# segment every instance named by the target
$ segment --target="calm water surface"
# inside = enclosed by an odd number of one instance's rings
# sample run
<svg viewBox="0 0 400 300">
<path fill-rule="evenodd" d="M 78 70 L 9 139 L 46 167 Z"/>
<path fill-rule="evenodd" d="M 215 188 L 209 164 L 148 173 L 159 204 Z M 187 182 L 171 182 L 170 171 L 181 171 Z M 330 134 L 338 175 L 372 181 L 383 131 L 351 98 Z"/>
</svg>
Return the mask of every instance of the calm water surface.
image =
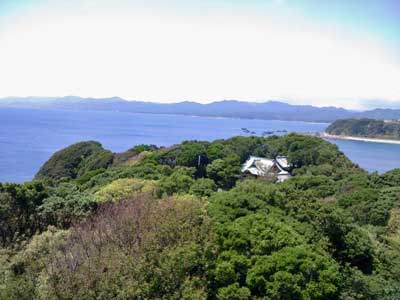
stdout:
<svg viewBox="0 0 400 300">
<path fill-rule="evenodd" d="M 42 164 L 56 151 L 75 142 L 86 140 L 95 140 L 101 142 L 105 148 L 118 152 L 126 150 L 137 144 L 153 144 L 166 146 L 193 139 L 209 141 L 243 134 L 241 128 L 245 127 L 260 134 L 264 131 L 272 131 L 283 130 L 301 132 L 319 132 L 324 131 L 328 124 L 299 122 L 216 118 L 183 116 L 138 114 L 111 112 L 77 112 L 22 109 L 0 109 L 0 182 L 8 181 L 21 182 L 31 180 Z M 381 144 L 352 141 L 332 141 L 352 160 L 369 171 L 383 172 L 400 166 L 400 145 Z"/>
</svg>

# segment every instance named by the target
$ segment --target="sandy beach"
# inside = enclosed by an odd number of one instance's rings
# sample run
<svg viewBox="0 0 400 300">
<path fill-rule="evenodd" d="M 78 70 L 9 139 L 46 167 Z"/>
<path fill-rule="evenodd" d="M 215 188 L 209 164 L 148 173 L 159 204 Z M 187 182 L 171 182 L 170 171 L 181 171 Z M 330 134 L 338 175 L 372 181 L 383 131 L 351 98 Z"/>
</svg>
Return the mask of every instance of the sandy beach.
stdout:
<svg viewBox="0 0 400 300">
<path fill-rule="evenodd" d="M 400 140 L 383 139 L 371 138 L 361 137 L 345 136 L 337 135 L 333 135 L 326 133 L 321 133 L 320 137 L 330 139 L 350 140 L 356 141 L 371 142 L 378 143 L 395 144 L 399 144 L 400 146 Z"/>
</svg>

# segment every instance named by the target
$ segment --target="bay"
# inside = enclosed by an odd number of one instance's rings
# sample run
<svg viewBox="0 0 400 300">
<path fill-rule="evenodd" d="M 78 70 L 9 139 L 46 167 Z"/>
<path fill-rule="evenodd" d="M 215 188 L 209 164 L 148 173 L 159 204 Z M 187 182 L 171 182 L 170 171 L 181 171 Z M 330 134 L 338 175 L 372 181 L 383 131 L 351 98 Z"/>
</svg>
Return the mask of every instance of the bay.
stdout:
<svg viewBox="0 0 400 300">
<path fill-rule="evenodd" d="M 245 135 L 241 128 L 246 128 L 260 136 L 264 131 L 311 132 L 323 132 L 329 124 L 286 121 L 219 118 L 173 115 L 138 114 L 115 112 L 87 112 L 2 108 L 0 112 L 0 182 L 22 182 L 31 180 L 42 164 L 55 152 L 78 141 L 93 140 L 101 142 L 105 148 L 118 152 L 124 151 L 138 144 L 154 144 L 160 146 L 168 146 L 179 143 L 185 140 L 212 140 L 240 135 Z M 331 142 L 335 143 L 349 158 L 370 172 L 377 171 L 381 173 L 391 169 L 400 167 L 400 145 L 384 144 L 351 141 L 337 140 Z"/>
</svg>

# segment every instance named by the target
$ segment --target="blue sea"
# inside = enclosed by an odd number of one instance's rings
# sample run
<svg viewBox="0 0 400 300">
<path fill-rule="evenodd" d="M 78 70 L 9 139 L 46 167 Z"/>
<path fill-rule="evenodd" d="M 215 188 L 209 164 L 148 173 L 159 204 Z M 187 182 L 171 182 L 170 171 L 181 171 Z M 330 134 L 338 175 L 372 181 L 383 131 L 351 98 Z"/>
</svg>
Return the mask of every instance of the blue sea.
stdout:
<svg viewBox="0 0 400 300">
<path fill-rule="evenodd" d="M 289 132 L 323 132 L 329 124 L 300 122 L 219 118 L 170 115 L 137 114 L 116 112 L 81 112 L 45 110 L 0 108 L 0 182 L 22 182 L 31 180 L 42 164 L 57 150 L 79 141 L 94 140 L 101 142 L 105 148 L 118 152 L 124 151 L 138 144 L 155 144 L 161 146 L 168 146 L 187 140 L 206 140 L 210 141 L 244 134 L 241 128 L 246 128 L 260 135 L 265 131 L 287 130 Z M 352 160 L 370 172 L 377 171 L 381 173 L 394 168 L 400 168 L 400 145 L 383 144 L 342 140 L 333 142 Z"/>
</svg>

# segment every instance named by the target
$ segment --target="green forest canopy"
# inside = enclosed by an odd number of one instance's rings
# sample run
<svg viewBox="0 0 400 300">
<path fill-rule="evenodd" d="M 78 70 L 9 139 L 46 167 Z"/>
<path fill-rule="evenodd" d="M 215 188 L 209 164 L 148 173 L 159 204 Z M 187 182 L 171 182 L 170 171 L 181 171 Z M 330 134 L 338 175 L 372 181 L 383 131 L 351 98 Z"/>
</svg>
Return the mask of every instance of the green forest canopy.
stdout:
<svg viewBox="0 0 400 300">
<path fill-rule="evenodd" d="M 400 121 L 387 121 L 372 119 L 341 119 L 343 120 L 338 120 L 332 123 L 326 130 L 327 133 L 335 135 L 339 135 L 361 137 L 377 138 L 392 139 L 400 139 Z"/>
<path fill-rule="evenodd" d="M 34 181 L 22 184 L 0 183 L 0 299 L 127 299 L 312 300 L 400 299 L 400 169 L 394 170 L 381 175 L 364 171 L 347 159 L 336 146 L 318 138 L 291 134 L 283 137 L 237 137 L 211 142 L 187 141 L 169 148 L 159 148 L 149 145 L 139 145 L 124 153 L 114 154 L 95 142 L 82 142 L 57 152 L 40 170 Z M 240 176 L 241 164 L 251 155 L 273 158 L 285 154 L 294 168 L 293 177 L 282 184 Z"/>
</svg>

